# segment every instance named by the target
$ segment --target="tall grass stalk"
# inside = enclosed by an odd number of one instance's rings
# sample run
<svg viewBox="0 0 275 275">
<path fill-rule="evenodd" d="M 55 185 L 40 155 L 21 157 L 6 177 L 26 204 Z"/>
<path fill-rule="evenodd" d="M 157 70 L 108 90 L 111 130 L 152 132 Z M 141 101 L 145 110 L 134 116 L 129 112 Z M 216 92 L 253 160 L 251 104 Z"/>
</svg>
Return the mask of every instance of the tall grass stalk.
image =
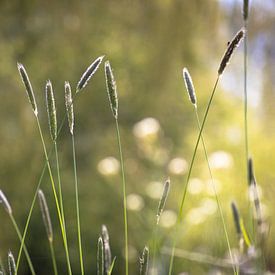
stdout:
<svg viewBox="0 0 275 275">
<path fill-rule="evenodd" d="M 75 194 L 76 204 L 77 226 L 78 243 L 79 249 L 80 266 L 81 270 L 81 274 L 84 275 L 83 253 L 82 249 L 81 232 L 80 214 L 79 205 L 78 184 L 77 170 L 76 157 L 75 143 L 74 132 L 74 120 L 73 103 L 71 91 L 71 88 L 69 82 L 65 82 L 65 104 L 68 121 L 71 136 L 72 142 L 73 165 L 74 169 Z"/>
<path fill-rule="evenodd" d="M 108 96 L 112 113 L 115 119 L 117 137 L 119 153 L 120 157 L 121 171 L 122 178 L 123 204 L 124 226 L 125 249 L 125 274 L 128 275 L 129 271 L 128 270 L 128 230 L 127 211 L 126 190 L 126 186 L 124 166 L 124 162 L 122 150 L 120 133 L 119 129 L 118 114 L 118 101 L 116 84 L 111 67 L 109 61 L 105 61 L 105 75 L 107 91 Z"/>
<path fill-rule="evenodd" d="M 0 192 L 0 203 L 2 203 L 4 208 L 9 216 L 20 242 L 22 245 L 22 236 L 13 214 L 11 206 L 7 198 L 2 191 L 1 189 Z M 27 261 L 32 275 L 36 274 L 35 273 L 31 260 L 29 254 L 25 245 L 23 245 L 23 248 Z M 17 274 L 17 267 L 15 267 L 16 272 Z"/>
</svg>

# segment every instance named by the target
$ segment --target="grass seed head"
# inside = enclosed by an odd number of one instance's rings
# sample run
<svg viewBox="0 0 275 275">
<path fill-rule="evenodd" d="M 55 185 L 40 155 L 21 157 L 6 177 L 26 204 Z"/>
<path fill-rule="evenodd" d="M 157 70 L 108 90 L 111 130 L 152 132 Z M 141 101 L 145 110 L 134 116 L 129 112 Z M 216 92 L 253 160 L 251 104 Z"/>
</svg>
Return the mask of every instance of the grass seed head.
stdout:
<svg viewBox="0 0 275 275">
<path fill-rule="evenodd" d="M 69 82 L 66 81 L 65 84 L 65 103 L 68 120 L 69 128 L 72 135 L 73 135 L 74 123 L 74 116 L 73 103 L 72 98 L 71 87 L 69 83 Z"/>
<path fill-rule="evenodd" d="M 51 137 L 53 141 L 55 141 L 57 137 L 57 126 L 56 109 L 54 96 L 52 84 L 50 80 L 49 79 L 46 83 L 46 100 L 48 116 L 49 125 Z"/>
<path fill-rule="evenodd" d="M 240 218 L 240 217 L 238 209 L 235 203 L 236 202 L 231 202 L 232 213 L 233 215 L 235 225 L 237 233 L 240 237 L 241 234 Z"/>
<path fill-rule="evenodd" d="M 109 240 L 109 236 L 107 228 L 105 225 L 102 225 L 102 238 L 103 242 L 104 260 L 104 265 L 105 271 L 107 274 L 112 263 L 111 251 L 110 246 Z"/>
<path fill-rule="evenodd" d="M 243 19 L 246 21 L 248 19 L 249 9 L 249 0 L 243 0 Z"/>
<path fill-rule="evenodd" d="M 245 34 L 245 31 L 242 29 L 238 31 L 238 32 L 229 44 L 224 54 L 218 70 L 218 74 L 221 75 L 229 62 L 232 55 L 235 49 L 236 48 L 238 47 Z"/>
<path fill-rule="evenodd" d="M 189 97 L 190 100 L 192 104 L 196 106 L 196 96 L 194 87 L 192 79 L 186 67 L 185 69 L 184 67 L 183 72 L 183 77 L 184 81 Z"/>
<path fill-rule="evenodd" d="M 161 198 L 159 202 L 159 204 L 157 212 L 157 225 L 159 222 L 159 220 L 162 213 L 164 209 L 167 198 L 169 193 L 170 187 L 170 179 L 167 179 L 165 183 L 164 182 L 163 192 Z"/>
<path fill-rule="evenodd" d="M 9 251 L 8 256 L 8 262 L 9 274 L 11 275 L 15 275 L 16 273 L 16 266 L 14 257 L 11 251 Z"/>
<path fill-rule="evenodd" d="M 27 73 L 24 67 L 21 63 L 17 63 L 18 70 L 21 77 L 23 83 L 25 87 L 29 100 L 30 104 L 31 102 L 32 109 L 36 117 L 38 114 L 37 106 L 33 91 L 32 86 Z"/>
<path fill-rule="evenodd" d="M 101 235 L 98 239 L 97 257 L 97 275 L 104 275 L 104 258 L 103 241 Z"/>
<path fill-rule="evenodd" d="M 114 116 L 117 120 L 118 114 L 118 101 L 116 83 L 113 74 L 111 66 L 109 61 L 106 61 L 105 64 L 105 74 L 107 91 L 111 109 Z"/>
<path fill-rule="evenodd" d="M 148 274 L 149 258 L 149 249 L 146 245 L 143 250 L 142 257 L 140 259 L 140 275 L 146 275 Z"/>
<path fill-rule="evenodd" d="M 2 203 L 5 209 L 10 216 L 12 213 L 12 209 L 6 197 L 2 191 L 1 189 L 0 192 L 0 203 Z"/>
<path fill-rule="evenodd" d="M 52 242 L 53 240 L 53 234 L 52 225 L 49 213 L 48 207 L 43 191 L 40 189 L 38 192 L 39 203 L 42 215 L 43 220 L 46 230 L 49 242 Z"/>
<path fill-rule="evenodd" d="M 76 90 L 77 93 L 83 89 L 87 84 L 91 77 L 92 77 L 99 67 L 104 57 L 105 56 L 100 56 L 88 67 L 81 77 L 77 85 Z"/>
<path fill-rule="evenodd" d="M 249 158 L 248 163 L 248 176 L 249 186 L 251 186 L 255 181 L 253 166 L 253 162 L 252 158 Z"/>
</svg>

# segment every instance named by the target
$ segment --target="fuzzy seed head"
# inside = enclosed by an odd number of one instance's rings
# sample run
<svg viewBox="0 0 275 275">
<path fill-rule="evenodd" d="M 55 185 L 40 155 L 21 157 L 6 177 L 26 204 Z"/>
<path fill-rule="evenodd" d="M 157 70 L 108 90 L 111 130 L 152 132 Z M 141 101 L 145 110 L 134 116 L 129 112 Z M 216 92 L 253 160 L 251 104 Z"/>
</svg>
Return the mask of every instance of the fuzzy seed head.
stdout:
<svg viewBox="0 0 275 275">
<path fill-rule="evenodd" d="M 140 259 L 140 275 L 146 275 L 148 274 L 149 258 L 149 249 L 146 245 L 143 250 L 142 257 Z"/>
<path fill-rule="evenodd" d="M 238 47 L 242 39 L 244 38 L 245 32 L 242 28 L 235 36 L 229 44 L 224 54 L 218 70 L 218 74 L 221 75 L 229 62 L 232 55 L 235 49 L 236 48 Z"/>
<path fill-rule="evenodd" d="M 102 237 L 99 237 L 98 240 L 97 257 L 97 275 L 104 275 L 104 257 L 103 242 Z"/>
<path fill-rule="evenodd" d="M 41 211 L 44 224 L 46 229 L 47 235 L 49 242 L 52 242 L 53 240 L 53 233 L 51 219 L 49 213 L 48 206 L 46 200 L 46 199 L 42 190 L 40 189 L 38 192 L 39 203 Z"/>
<path fill-rule="evenodd" d="M 163 192 L 159 202 L 159 204 L 157 212 L 157 225 L 159 222 L 159 220 L 162 213 L 164 209 L 167 198 L 169 193 L 170 187 L 170 179 L 167 179 L 165 183 L 164 182 Z"/>
<path fill-rule="evenodd" d="M 8 201 L 6 197 L 2 191 L 1 189 L 0 192 L 0 203 L 2 203 L 5 209 L 10 216 L 12 213 L 12 209 L 9 202 Z"/>
<path fill-rule="evenodd" d="M 107 91 L 111 109 L 114 117 L 115 117 L 116 120 L 118 116 L 118 101 L 116 83 L 113 74 L 111 66 L 109 61 L 106 61 L 105 64 L 105 74 Z"/>
<path fill-rule="evenodd" d="M 8 256 L 8 262 L 9 274 L 11 275 L 15 275 L 16 273 L 16 266 L 14 257 L 11 251 L 9 251 Z"/>
<path fill-rule="evenodd" d="M 57 126 L 56 109 L 54 96 L 52 84 L 50 80 L 49 79 L 46 83 L 46 103 L 47 107 L 48 119 L 51 137 L 53 141 L 55 141 L 57 137 Z"/>
<path fill-rule="evenodd" d="M 110 246 L 109 240 L 109 236 L 107 228 L 105 225 L 102 225 L 102 237 L 101 235 L 103 242 L 104 260 L 104 268 L 106 273 L 108 272 L 110 267 L 112 263 L 111 251 Z"/>
<path fill-rule="evenodd" d="M 254 171 L 253 166 L 253 162 L 252 158 L 249 158 L 248 163 L 248 182 L 250 187 L 253 183 L 255 183 Z"/>
<path fill-rule="evenodd" d="M 186 67 L 185 69 L 184 67 L 183 72 L 183 77 L 184 81 L 189 97 L 190 100 L 192 104 L 196 106 L 196 98 L 195 91 L 192 79 Z"/>
<path fill-rule="evenodd" d="M 71 87 L 69 83 L 70 82 L 65 82 L 65 103 L 68 120 L 68 121 L 70 132 L 73 136 L 74 122 L 74 116 L 73 103 L 72 98 Z"/>
<path fill-rule="evenodd" d="M 33 91 L 32 86 L 27 73 L 24 67 L 21 63 L 17 63 L 18 70 L 21 77 L 21 79 L 25 87 L 28 97 L 30 103 L 33 111 L 36 117 L 38 114 L 37 106 Z"/>
<path fill-rule="evenodd" d="M 235 203 L 236 202 L 232 202 L 231 204 L 232 212 L 234 220 L 237 233 L 240 237 L 241 234 L 240 218 L 240 217 L 238 209 Z"/>
<path fill-rule="evenodd" d="M 92 77 L 99 67 L 104 57 L 105 56 L 100 56 L 88 67 L 81 77 L 77 85 L 76 90 L 77 93 L 83 89 L 87 84 L 91 77 Z"/>
</svg>

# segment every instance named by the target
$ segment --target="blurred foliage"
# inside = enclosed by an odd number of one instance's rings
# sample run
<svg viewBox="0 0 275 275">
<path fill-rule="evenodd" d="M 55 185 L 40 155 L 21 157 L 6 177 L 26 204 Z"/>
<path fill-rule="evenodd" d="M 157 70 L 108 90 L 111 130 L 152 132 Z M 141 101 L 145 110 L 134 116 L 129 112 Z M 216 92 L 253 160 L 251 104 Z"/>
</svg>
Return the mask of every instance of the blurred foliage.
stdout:
<svg viewBox="0 0 275 275">
<path fill-rule="evenodd" d="M 0 69 L 1 96 L 0 109 L 1 126 L 0 131 L 0 164 L 1 188 L 8 197 L 19 225 L 23 229 L 44 162 L 42 147 L 34 118 L 16 68 L 17 60 L 25 65 L 30 77 L 38 103 L 39 114 L 49 151 L 51 147 L 46 113 L 44 93 L 46 80 L 51 79 L 55 91 L 59 125 L 64 117 L 64 81 L 69 80 L 74 88 L 85 68 L 96 58 L 103 54 L 111 61 L 117 83 L 119 96 L 119 117 L 126 168 L 127 192 L 143 202 L 138 212 L 129 210 L 129 237 L 131 261 L 130 274 L 138 274 L 138 260 L 144 246 L 151 243 L 158 200 L 147 195 L 152 182 L 163 182 L 168 175 L 171 179 L 172 186 L 166 209 L 177 211 L 185 180 L 184 169 L 177 176 L 170 161 L 179 157 L 181 167 L 190 160 L 197 134 L 196 119 L 184 89 L 181 73 L 183 66 L 188 67 L 196 87 L 199 113 L 202 117 L 216 75 L 219 62 L 228 41 L 242 25 L 241 1 L 165 0 L 161 1 L 69 0 L 63 1 L 1 0 L 0 5 L 0 50 L 1 54 Z M 112 253 L 117 257 L 114 274 L 123 274 L 123 227 L 121 178 L 119 173 L 108 175 L 101 174 L 98 165 L 101 160 L 111 156 L 118 159 L 118 153 L 114 122 L 107 98 L 102 65 L 75 103 L 76 123 L 75 127 L 84 256 L 87 273 L 96 274 L 96 246 L 102 223 L 106 224 L 109 230 Z M 251 102 L 249 112 L 249 133 L 251 154 L 254 158 L 256 174 L 261 190 L 267 221 L 272 225 L 275 210 L 274 165 L 274 106 L 274 38 L 273 31 L 274 21 L 272 1 L 267 1 L 268 9 L 257 2 L 251 9 L 249 25 L 249 90 Z M 250 231 L 244 148 L 242 98 L 242 77 L 243 55 L 241 46 L 226 71 L 210 113 L 204 134 L 209 154 L 222 150 L 229 164 L 225 169 L 218 164 L 213 171 L 220 188 L 219 194 L 225 214 L 232 246 L 238 246 L 229 203 L 234 199 L 238 204 L 246 224 Z M 192 177 L 198 178 L 196 190 L 201 187 L 201 192 L 188 193 L 184 213 L 186 213 L 178 246 L 190 251 L 199 252 L 221 258 L 226 257 L 226 246 L 218 211 L 194 222 L 195 210 L 205 205 L 205 199 L 213 203 L 213 197 L 207 190 L 209 176 L 202 149 L 200 148 Z M 63 129 L 58 140 L 69 242 L 74 274 L 79 274 L 71 143 L 67 125 Z M 38 274 L 49 274 L 51 264 L 49 250 L 39 210 L 37 203 L 26 241 Z M 5 264 L 9 248 L 16 253 L 20 245 L 5 211 L 0 207 L 0 255 Z M 47 172 L 43 180 L 42 187 L 48 199 L 55 230 L 55 244 L 59 270 L 65 270 L 65 259 L 49 180 Z M 176 258 L 175 265 L 175 274 L 185 271 L 191 274 L 203 274 L 211 270 L 212 266 Z M 157 125 L 157 131 L 140 138 L 132 129 L 136 123 L 150 116 Z M 266 263 L 268 268 L 274 271 L 275 240 L 269 238 L 266 250 Z M 163 226 L 160 230 L 160 243 L 165 246 L 171 246 L 172 228 Z M 164 275 L 168 267 L 169 256 L 161 254 Z M 28 274 L 25 263 L 21 266 L 20 274 Z M 274 230 L 270 227 L 270 238 Z"/>
</svg>

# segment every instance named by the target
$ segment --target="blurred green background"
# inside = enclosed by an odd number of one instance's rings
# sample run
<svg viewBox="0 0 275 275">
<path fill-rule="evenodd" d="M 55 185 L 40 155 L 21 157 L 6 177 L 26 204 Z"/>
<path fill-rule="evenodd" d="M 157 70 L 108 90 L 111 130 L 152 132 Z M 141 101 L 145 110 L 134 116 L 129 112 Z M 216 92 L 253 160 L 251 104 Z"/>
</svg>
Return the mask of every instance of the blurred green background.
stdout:
<svg viewBox="0 0 275 275">
<path fill-rule="evenodd" d="M 17 71 L 16 61 L 21 62 L 25 65 L 32 83 L 37 101 L 41 123 L 49 151 L 51 147 L 45 104 L 44 89 L 47 78 L 52 80 L 56 98 L 58 120 L 59 124 L 64 116 L 64 81 L 69 79 L 73 88 L 89 64 L 97 57 L 104 54 L 105 60 L 109 59 L 113 67 L 119 94 L 119 118 L 125 162 L 128 199 L 130 259 L 130 274 L 139 274 L 139 257 L 145 244 L 150 245 L 156 219 L 156 211 L 164 180 L 169 176 L 172 182 L 171 191 L 160 225 L 159 237 L 162 247 L 171 246 L 172 231 L 195 141 L 198 133 L 195 116 L 185 90 L 182 78 L 182 68 L 187 67 L 192 76 L 198 99 L 198 108 L 201 118 L 217 74 L 217 69 L 227 43 L 242 26 L 241 1 L 167 0 L 157 1 L 133 0 L 53 1 L 17 0 L 1 0 L 0 5 L 0 81 L 1 85 L 0 118 L 0 172 L 1 180 L 0 187 L 7 196 L 12 206 L 15 218 L 23 229 L 44 162 L 43 153 L 35 120 Z M 120 169 L 114 120 L 110 110 L 106 90 L 102 65 L 75 103 L 75 128 L 83 243 L 85 268 L 88 274 L 96 274 L 96 247 L 102 224 L 106 224 L 109 230 L 112 253 L 117 259 L 113 274 L 124 274 L 123 255 L 124 242 Z M 267 269 L 275 271 L 275 244 L 273 227 L 275 206 L 274 195 L 275 134 L 274 47 L 275 3 L 270 1 L 252 1 L 249 22 L 248 90 L 249 94 L 249 140 L 250 152 L 253 157 L 264 216 L 271 228 L 265 254 Z M 231 213 L 230 202 L 236 200 L 246 225 L 250 229 L 245 161 L 243 118 L 243 48 L 241 44 L 222 78 L 206 126 L 204 135 L 215 180 L 224 212 L 232 246 L 238 248 L 238 242 Z M 200 146 L 184 208 L 184 221 L 177 248 L 223 258 L 228 256 L 221 222 L 209 180 L 209 175 L 203 153 Z M 58 140 L 70 252 L 74 274 L 80 274 L 77 242 L 71 140 L 66 124 Z M 38 274 L 52 274 L 52 269 L 48 244 L 39 208 L 36 204 L 26 242 Z M 0 255 L 5 266 L 9 248 L 17 256 L 19 243 L 7 214 L 1 206 L 0 211 Z M 66 274 L 66 265 L 49 178 L 46 172 L 42 185 L 48 201 L 54 226 L 54 241 L 60 274 Z M 176 258 L 174 274 L 185 272 L 192 274 L 216 274 L 212 265 L 189 261 L 183 258 Z M 163 274 L 167 274 L 169 255 L 161 254 L 159 261 Z M 22 263 L 20 274 L 28 274 L 26 263 Z"/>
</svg>

